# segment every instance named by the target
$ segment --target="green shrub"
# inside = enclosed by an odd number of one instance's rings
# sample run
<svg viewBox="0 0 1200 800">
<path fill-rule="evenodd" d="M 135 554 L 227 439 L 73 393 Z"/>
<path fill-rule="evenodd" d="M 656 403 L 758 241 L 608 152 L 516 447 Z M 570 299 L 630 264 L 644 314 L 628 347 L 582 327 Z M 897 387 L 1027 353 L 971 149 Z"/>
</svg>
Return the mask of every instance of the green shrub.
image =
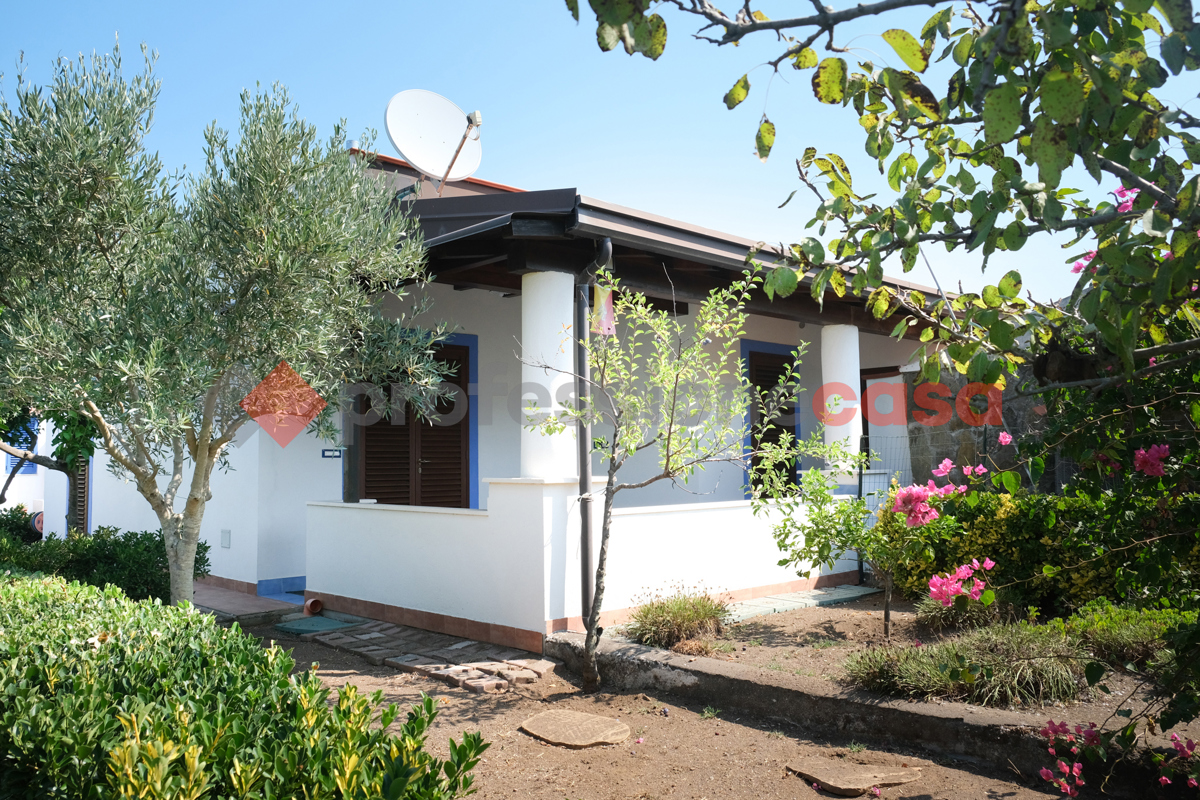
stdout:
<svg viewBox="0 0 1200 800">
<path fill-rule="evenodd" d="M 967 633 L 955 640 L 916 647 L 889 646 L 873 648 L 852 655 L 845 664 L 850 681 L 863 688 L 894 696 L 922 698 L 949 698 L 996 706 L 1072 701 L 1078 698 L 1087 685 L 1082 675 L 1087 655 L 1075 642 L 1054 629 L 1024 623 L 994 625 Z"/>
<path fill-rule="evenodd" d="M 1111 525 L 1100 524 L 1104 505 L 1082 497 L 1062 497 L 1021 492 L 1015 495 L 982 492 L 975 495 L 975 505 L 958 498 L 947 504 L 945 517 L 953 517 L 954 533 L 943 539 L 935 539 L 927 553 L 904 564 L 897 572 L 896 585 L 911 598 L 928 594 L 928 580 L 934 574 L 947 572 L 974 559 L 992 558 L 998 566 L 986 576 L 993 586 L 1008 585 L 1010 598 L 1015 605 L 1039 608 L 1044 616 L 1066 614 L 1098 597 L 1119 597 L 1117 577 L 1119 558 L 1103 556 L 1106 547 L 1126 544 L 1135 538 L 1131 531 L 1113 531 Z M 1068 567 L 1052 577 L 1042 573 L 1045 564 Z M 1200 569 L 1200 551 L 1193 553 L 1194 566 Z M 1138 524 L 1136 520 L 1127 521 L 1130 526 Z"/>
<path fill-rule="evenodd" d="M 32 528 L 29 523 L 31 515 L 23 505 L 18 504 L 8 509 L 0 510 L 0 540 L 8 538 L 18 542 L 28 543 L 36 540 L 38 535 Z M 4 478 L 0 473 L 0 484 Z"/>
<path fill-rule="evenodd" d="M 26 545 L 0 536 L 0 564 L 11 565 L 30 572 L 59 575 L 67 579 L 100 587 L 110 584 L 120 587 L 130 598 L 169 600 L 170 582 L 166 552 L 160 531 L 121 531 L 111 527 L 98 527 L 91 536 L 72 531 L 65 539 L 52 537 Z M 202 541 L 197 546 L 194 576 L 201 577 L 209 573 L 209 545 Z"/>
<path fill-rule="evenodd" d="M 1141 668 L 1168 646 L 1163 637 L 1169 629 L 1185 624 L 1193 624 L 1197 617 L 1196 611 L 1186 612 L 1173 609 L 1139 609 L 1114 605 L 1106 599 L 1101 598 L 1085 606 L 1065 620 L 1053 620 L 1050 624 L 1066 635 L 1077 639 L 1096 659 L 1120 666 L 1131 662 Z"/>
<path fill-rule="evenodd" d="M 53 578 L 16 578 L 0 575 L 0 797 L 116 798 L 121 797 L 170 798 L 452 798 L 468 793 L 473 779 L 470 773 L 486 746 L 478 733 L 465 735 L 461 746 L 452 741 L 449 761 L 438 761 L 423 750 L 426 734 L 437 713 L 434 699 L 424 697 L 395 734 L 385 731 L 398 714 L 394 705 L 380 710 L 381 693 L 367 698 L 348 685 L 331 704 L 314 671 L 291 675 L 295 663 L 279 648 L 264 649 L 235 626 L 227 630 L 192 608 L 131 601 L 114 587 L 100 589 Z"/>
<path fill-rule="evenodd" d="M 720 635 L 730 615 L 726 601 L 711 596 L 704 590 L 678 587 L 669 595 L 652 595 L 639 604 L 634 611 L 630 622 L 625 625 L 624 634 L 643 644 L 657 647 L 670 648 L 685 640 L 711 638 Z"/>
<path fill-rule="evenodd" d="M 986 606 L 979 602 L 961 603 L 952 603 L 948 607 L 926 595 L 917 599 L 915 606 L 916 619 L 918 623 L 934 631 L 977 628 L 998 622 L 1006 615 L 1011 615 L 1011 606 L 999 599 L 991 605 Z"/>
</svg>

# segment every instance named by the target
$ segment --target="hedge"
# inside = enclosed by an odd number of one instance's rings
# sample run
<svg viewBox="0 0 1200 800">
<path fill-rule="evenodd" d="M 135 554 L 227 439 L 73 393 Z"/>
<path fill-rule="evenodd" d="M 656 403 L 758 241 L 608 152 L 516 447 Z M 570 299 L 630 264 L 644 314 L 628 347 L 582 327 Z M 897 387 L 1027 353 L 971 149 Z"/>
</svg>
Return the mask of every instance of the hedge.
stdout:
<svg viewBox="0 0 1200 800">
<path fill-rule="evenodd" d="M 386 732 L 398 713 L 395 706 L 380 709 L 381 693 L 365 697 L 352 686 L 344 688 L 333 705 L 313 670 L 291 675 L 295 662 L 276 646 L 266 650 L 236 627 L 225 629 L 190 606 L 171 607 L 152 601 L 132 601 L 115 587 L 98 588 L 51 577 L 28 578 L 0 572 L 0 797 L 118 798 L 136 797 L 198 800 L 202 798 L 454 798 L 470 792 L 471 772 L 486 746 L 478 733 L 466 734 L 444 762 L 424 752 L 425 737 L 437 714 L 436 701 L 425 696 L 395 733 Z"/>
<path fill-rule="evenodd" d="M 165 547 L 160 531 L 121 531 L 116 528 L 100 526 L 90 535 L 72 532 L 65 538 L 49 537 L 29 544 L 0 532 L 0 564 L 32 572 L 58 575 L 66 579 L 101 587 L 108 584 L 117 585 L 132 599 L 159 599 L 165 602 L 170 598 L 170 581 Z M 194 575 L 198 578 L 209 574 L 209 545 L 202 541 L 197 546 Z"/>
</svg>

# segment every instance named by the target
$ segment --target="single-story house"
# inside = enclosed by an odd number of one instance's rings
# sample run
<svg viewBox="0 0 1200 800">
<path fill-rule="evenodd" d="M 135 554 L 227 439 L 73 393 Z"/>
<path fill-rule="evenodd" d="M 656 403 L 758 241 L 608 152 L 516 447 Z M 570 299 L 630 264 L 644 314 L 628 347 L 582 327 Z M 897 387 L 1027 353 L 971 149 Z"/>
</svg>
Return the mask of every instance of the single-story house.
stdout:
<svg viewBox="0 0 1200 800">
<path fill-rule="evenodd" d="M 363 426 L 345 418 L 346 449 L 304 434 L 283 448 L 251 422 L 231 454 L 232 471 L 215 474 L 201 535 L 210 544 L 213 584 L 283 598 L 318 597 L 331 609 L 537 651 L 548 632 L 581 628 L 578 460 L 573 430 L 550 436 L 525 428 L 523 410 L 531 398 L 544 408 L 570 392 L 570 378 L 530 366 L 523 356 L 573 371 L 572 331 L 577 280 L 605 238 L 611 241 L 614 272 L 625 286 L 686 317 L 709 290 L 739 275 L 755 242 L 582 196 L 574 189 L 525 191 L 472 178 L 411 202 L 427 246 L 434 315 L 454 330 L 440 356 L 457 364 L 460 391 L 452 411 L 437 425 L 397 418 Z M 860 580 L 858 563 L 847 560 L 809 580 L 782 568 L 766 519 L 752 516 L 742 469 L 729 465 L 707 469 L 683 490 L 666 482 L 618 495 L 602 621 L 619 622 L 641 596 L 680 584 L 721 591 L 738 600 Z M 856 299 L 827 294 L 822 310 L 804 288 L 785 299 L 756 296 L 741 348 L 742 367 L 755 382 L 769 383 L 797 346 L 808 344 L 800 371 L 806 392 L 798 405 L 797 426 L 802 437 L 816 428 L 811 400 L 824 383 L 856 387 L 895 383 L 917 344 L 887 337 L 894 322 L 877 322 Z M 98 453 L 89 474 L 89 523 L 132 529 L 157 528 L 154 515 L 132 486 L 113 477 Z M 42 474 L 47 531 L 61 531 L 65 512 L 65 477 Z M 827 430 L 827 437 L 907 436 L 903 424 L 889 430 L 854 413 L 852 421 Z M 400 191 L 414 184 L 419 175 L 404 161 L 382 157 L 375 164 Z M 885 392 L 876 398 L 882 421 L 894 421 L 896 396 Z M 652 466 L 653 455 L 627 467 L 633 477 Z M 592 527 L 599 532 L 599 502 Z"/>
</svg>

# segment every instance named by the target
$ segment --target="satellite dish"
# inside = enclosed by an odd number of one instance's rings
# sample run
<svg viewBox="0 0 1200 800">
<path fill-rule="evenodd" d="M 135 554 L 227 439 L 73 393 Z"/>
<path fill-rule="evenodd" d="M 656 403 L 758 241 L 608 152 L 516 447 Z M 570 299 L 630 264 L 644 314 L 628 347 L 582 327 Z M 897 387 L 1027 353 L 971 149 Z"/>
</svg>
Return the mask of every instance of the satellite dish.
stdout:
<svg viewBox="0 0 1200 800">
<path fill-rule="evenodd" d="M 447 182 L 464 180 L 479 168 L 482 153 L 478 129 L 481 124 L 481 114 L 477 111 L 467 115 L 451 101 L 435 93 L 423 90 L 408 90 L 396 94 L 387 105 L 385 125 L 389 139 L 402 158 L 423 174 L 440 182 L 438 190 L 439 195 Z"/>
</svg>

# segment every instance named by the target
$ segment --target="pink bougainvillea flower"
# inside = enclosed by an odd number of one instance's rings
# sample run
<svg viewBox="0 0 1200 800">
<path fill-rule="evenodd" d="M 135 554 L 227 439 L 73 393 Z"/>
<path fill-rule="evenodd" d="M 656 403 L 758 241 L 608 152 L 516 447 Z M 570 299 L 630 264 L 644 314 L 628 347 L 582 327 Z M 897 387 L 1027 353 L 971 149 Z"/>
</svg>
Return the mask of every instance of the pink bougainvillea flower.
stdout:
<svg viewBox="0 0 1200 800">
<path fill-rule="evenodd" d="M 1072 766 L 1072 773 L 1075 777 L 1079 777 L 1081 773 L 1083 764 L 1079 762 L 1075 762 Z"/>
<path fill-rule="evenodd" d="M 945 477 L 955 467 L 949 458 L 943 460 L 939 466 L 931 471 L 933 475 L 939 477 Z"/>
<path fill-rule="evenodd" d="M 982 465 L 978 465 L 980 466 L 975 467 L 975 473 L 977 476 L 981 476 L 987 473 L 988 469 Z"/>
<path fill-rule="evenodd" d="M 1124 213 L 1132 210 L 1135 200 L 1140 193 L 1140 189 L 1120 187 L 1115 193 L 1119 201 L 1117 208 L 1119 213 Z"/>
<path fill-rule="evenodd" d="M 1042 768 L 1039 773 L 1042 778 L 1047 781 L 1053 781 L 1055 778 L 1053 772 L 1047 768 Z"/>
<path fill-rule="evenodd" d="M 970 465 L 964 465 L 962 468 L 963 473 L 968 477 L 972 476 L 975 472 L 975 468 Z"/>
<path fill-rule="evenodd" d="M 971 566 L 976 570 L 980 569 L 980 562 L 976 559 L 972 559 Z"/>
<path fill-rule="evenodd" d="M 1173 783 L 1170 779 L 1164 775 L 1159 778 L 1159 783 L 1164 786 Z"/>
<path fill-rule="evenodd" d="M 1098 251 L 1094 250 L 1087 253 L 1078 261 L 1073 264 L 1071 272 L 1077 274 L 1081 272 L 1097 255 Z M 1093 273 L 1096 272 L 1096 268 L 1094 267 L 1088 270 Z"/>
<path fill-rule="evenodd" d="M 1156 365 L 1156 357 L 1150 357 L 1149 360 L 1149 366 L 1151 367 L 1155 367 Z"/>
<path fill-rule="evenodd" d="M 1169 455 L 1169 446 L 1164 444 L 1152 446 L 1148 449 L 1140 449 L 1135 452 L 1134 463 L 1135 471 L 1140 471 L 1149 476 L 1156 476 L 1160 477 L 1165 474 L 1162 461 Z"/>
<path fill-rule="evenodd" d="M 881 790 L 876 786 L 872 786 L 869 790 L 872 796 L 877 797 L 881 797 Z"/>
<path fill-rule="evenodd" d="M 1013 441 L 1013 437 L 1006 431 L 1002 431 L 998 436 L 999 443 L 1003 446 L 1009 445 Z"/>
<path fill-rule="evenodd" d="M 986 571 L 990 570 L 996 566 L 996 562 L 995 562 L 986 556 L 982 564 L 982 568 Z"/>
<path fill-rule="evenodd" d="M 1190 788 L 1197 788 L 1198 784 L 1196 778 L 1192 777 L 1188 777 L 1187 786 Z"/>
<path fill-rule="evenodd" d="M 1067 764 L 1063 761 L 1059 760 L 1056 764 L 1057 769 L 1064 774 L 1067 774 L 1071 771 Z"/>
</svg>

